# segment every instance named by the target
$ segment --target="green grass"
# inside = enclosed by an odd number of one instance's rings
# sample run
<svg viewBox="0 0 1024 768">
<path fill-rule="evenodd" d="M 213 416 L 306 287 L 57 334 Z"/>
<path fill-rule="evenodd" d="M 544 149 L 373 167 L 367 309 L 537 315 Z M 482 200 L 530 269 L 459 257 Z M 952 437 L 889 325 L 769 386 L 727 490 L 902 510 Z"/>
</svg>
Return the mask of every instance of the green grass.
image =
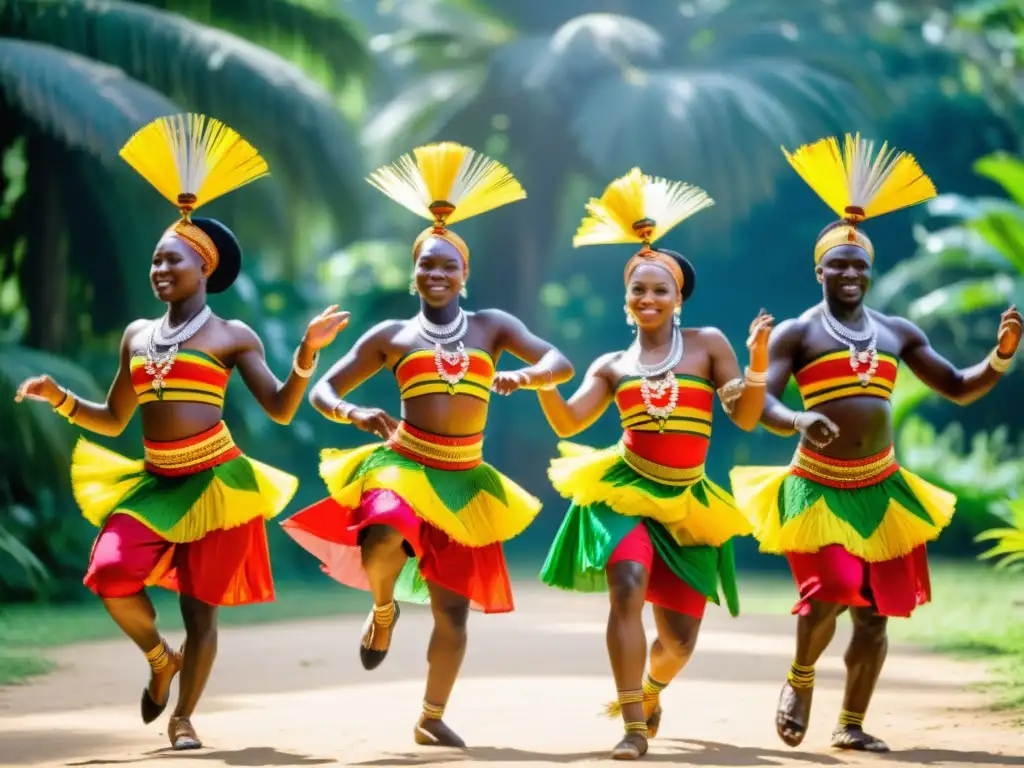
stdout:
<svg viewBox="0 0 1024 768">
<path fill-rule="evenodd" d="M 935 561 L 931 563 L 933 602 L 917 610 L 911 619 L 895 619 L 890 622 L 890 636 L 897 641 L 906 642 L 961 658 L 991 658 L 989 687 L 1000 708 L 1024 708 L 1024 574 L 1000 572 L 978 564 Z M 794 602 L 793 582 L 787 575 L 747 577 L 740 573 L 742 611 L 779 614 L 788 614 Z"/>
</svg>

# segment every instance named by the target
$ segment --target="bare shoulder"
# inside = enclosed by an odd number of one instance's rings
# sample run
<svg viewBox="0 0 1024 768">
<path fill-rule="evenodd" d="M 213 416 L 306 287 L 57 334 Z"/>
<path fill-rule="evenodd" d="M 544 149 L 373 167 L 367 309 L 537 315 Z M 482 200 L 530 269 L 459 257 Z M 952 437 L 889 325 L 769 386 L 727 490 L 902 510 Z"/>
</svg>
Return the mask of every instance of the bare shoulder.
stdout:
<svg viewBox="0 0 1024 768">
<path fill-rule="evenodd" d="M 879 325 L 893 333 L 903 343 L 922 341 L 926 339 L 924 332 L 914 323 L 908 319 L 899 316 L 889 315 L 869 309 L 869 316 Z"/>
<path fill-rule="evenodd" d="M 478 310 L 469 314 L 471 318 L 476 318 L 489 328 L 500 330 L 523 327 L 522 321 L 510 313 L 500 309 L 491 308 L 487 309 Z"/>
<path fill-rule="evenodd" d="M 798 317 L 784 320 L 773 328 L 770 338 L 772 344 L 793 344 L 802 342 L 813 320 L 821 313 L 817 307 L 806 311 Z"/>
<path fill-rule="evenodd" d="M 251 347 L 255 345 L 261 345 L 262 343 L 257 333 L 249 325 L 242 321 L 236 319 L 228 320 L 215 316 L 211 318 L 211 322 L 223 329 L 229 334 L 233 345 L 242 348 Z"/>
<path fill-rule="evenodd" d="M 700 348 L 712 351 L 720 349 L 724 346 L 731 346 L 726 336 L 719 328 L 711 326 L 688 329 L 683 329 L 684 339 L 699 346 Z"/>
<path fill-rule="evenodd" d="M 383 344 L 387 344 L 392 342 L 396 336 L 407 327 L 408 321 L 401 319 L 387 319 L 377 323 L 362 334 L 358 343 Z"/>
<path fill-rule="evenodd" d="M 122 348 L 131 351 L 142 343 L 145 332 L 150 331 L 159 320 L 141 318 L 130 323 L 126 328 L 122 337 Z"/>
<path fill-rule="evenodd" d="M 625 355 L 625 349 L 605 353 L 596 358 L 591 364 L 588 370 L 588 374 L 593 375 L 610 375 L 621 362 Z"/>
</svg>

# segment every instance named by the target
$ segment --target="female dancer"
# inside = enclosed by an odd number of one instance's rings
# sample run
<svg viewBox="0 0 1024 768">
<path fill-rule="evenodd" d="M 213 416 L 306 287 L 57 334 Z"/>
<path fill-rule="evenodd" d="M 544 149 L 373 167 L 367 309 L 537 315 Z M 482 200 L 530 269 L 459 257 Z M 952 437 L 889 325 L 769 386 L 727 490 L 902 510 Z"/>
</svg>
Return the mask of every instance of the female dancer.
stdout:
<svg viewBox="0 0 1024 768">
<path fill-rule="evenodd" d="M 521 533 L 539 512 L 539 502 L 481 460 L 490 391 L 508 395 L 516 389 L 557 385 L 574 375 L 569 361 L 552 346 L 531 334 L 520 321 L 497 309 L 467 313 L 458 305 L 469 273 L 469 248 L 447 225 L 525 197 L 519 184 L 505 167 L 456 143 L 425 146 L 372 174 L 369 182 L 401 205 L 434 223 L 416 238 L 412 250 L 414 273 L 410 293 L 420 295 L 420 312 L 410 320 L 386 320 L 369 331 L 313 388 L 310 400 L 326 418 L 354 426 L 387 441 L 354 449 L 322 451 L 321 471 L 331 497 L 292 516 L 282 524 L 294 539 L 322 562 L 325 572 L 343 584 L 372 591 L 375 602 L 361 639 L 360 658 L 365 669 L 375 669 L 386 657 L 399 611 L 395 601 L 430 602 L 435 622 L 428 653 L 429 668 L 422 713 L 413 733 L 417 744 L 465 746 L 441 719 L 465 652 L 469 605 L 486 612 L 508 612 L 514 605 L 501 543 Z M 341 399 L 384 366 L 394 373 L 402 401 L 402 422 L 397 422 L 381 409 L 360 407 Z M 514 372 L 494 372 L 498 360 L 505 350 L 531 365 Z"/>
<path fill-rule="evenodd" d="M 233 233 L 217 220 L 189 217 L 198 206 L 266 174 L 267 166 L 256 150 L 226 125 L 198 114 L 157 119 L 130 138 L 120 155 L 179 209 L 182 217 L 164 232 L 151 259 L 150 278 L 156 297 L 169 306 L 160 320 L 137 320 L 128 326 L 121 340 L 119 369 L 104 403 L 84 401 L 45 375 L 22 382 L 16 397 L 48 402 L 60 415 L 84 429 L 107 436 L 120 435 L 141 403 L 145 460 L 132 461 L 81 438 L 72 453 L 72 489 L 85 517 L 101 529 L 93 547 L 84 583 L 99 597 L 115 622 L 145 654 L 152 672 L 140 703 L 143 723 L 159 718 L 169 700 L 171 680 L 181 670 L 179 699 L 166 731 L 175 750 L 202 746 L 190 720 L 206 683 L 217 651 L 217 607 L 272 601 L 274 593 L 264 521 L 282 512 L 298 486 L 295 478 L 244 456 L 221 420 L 225 389 L 235 367 L 258 402 L 276 422 L 287 425 L 295 414 L 321 349 L 348 323 L 348 315 L 328 309 L 310 322 L 285 383 L 279 382 L 267 366 L 259 337 L 243 323 L 216 318 L 207 304 L 207 294 L 225 291 L 240 273 L 241 249 Z M 175 650 L 159 635 L 154 608 L 144 588 L 154 585 L 178 592 L 187 637 L 181 650 Z"/>
<path fill-rule="evenodd" d="M 628 350 L 605 354 L 593 363 L 580 387 L 567 403 L 555 389 L 539 391 L 541 406 L 555 432 L 563 438 L 579 433 L 596 421 L 614 400 L 619 410 L 624 435 L 616 446 L 599 451 L 562 443 L 563 457 L 553 460 L 549 473 L 556 490 L 572 501 L 540 576 L 550 586 L 587 592 L 609 590 L 610 600 L 607 641 L 619 701 L 608 708 L 612 717 L 621 711 L 627 733 L 611 753 L 615 759 L 635 759 L 643 756 L 662 719 L 659 694 L 682 669 L 692 654 L 707 600 L 718 603 L 719 577 L 731 613 L 739 613 L 731 538 L 752 530 L 728 494 L 705 477 L 704 464 L 709 444 L 715 390 L 731 419 L 745 431 L 755 428 L 763 407 L 768 337 L 773 319 L 762 311 L 749 327 L 750 364 L 740 379 L 737 358 L 724 334 L 716 328 L 679 328 L 681 309 L 695 288 L 695 272 L 689 261 L 673 251 L 651 249 L 651 243 L 689 216 L 714 203 L 700 188 L 645 176 L 637 168 L 609 185 L 600 201 L 591 199 L 573 245 L 641 241 L 642 247 L 625 266 L 626 320 L 638 336 Z M 641 615 L 645 602 L 653 603 L 658 635 L 651 647 L 650 669 L 641 686 L 647 647 Z"/>
<path fill-rule="evenodd" d="M 731 479 L 738 504 L 750 516 L 761 551 L 786 555 L 798 589 L 796 655 L 780 697 L 776 719 L 778 735 L 788 746 L 798 746 L 806 734 L 813 692 L 815 663 L 833 638 L 838 614 L 849 609 L 854 631 L 846 654 L 847 678 L 842 711 L 831 740 L 834 748 L 886 752 L 887 744 L 863 731 L 863 721 L 887 652 L 886 624 L 889 616 L 909 617 L 915 607 L 931 600 L 925 543 L 935 539 L 951 519 L 956 498 L 897 465 L 894 453 L 890 400 L 901 358 L 921 381 L 950 400 L 965 405 L 988 393 L 1008 367 L 1021 339 L 1021 315 L 1012 307 L 1002 315 L 997 346 L 980 364 L 959 371 L 932 348 L 923 332 L 907 320 L 868 310 L 863 303 L 870 281 L 875 248 L 859 224 L 866 219 L 933 198 L 936 189 L 910 155 L 883 148 L 876 159 L 871 143 L 847 135 L 842 153 L 837 140 L 829 137 L 786 156 L 799 174 L 841 218 L 821 231 L 814 248 L 815 271 L 825 299 L 796 318 L 782 322 L 771 336 L 767 402 L 762 421 L 767 428 L 784 435 L 800 434 L 800 442 L 790 467 L 743 467 L 732 470 Z M 791 374 L 795 376 L 806 410 L 794 412 L 779 401 Z"/>
</svg>

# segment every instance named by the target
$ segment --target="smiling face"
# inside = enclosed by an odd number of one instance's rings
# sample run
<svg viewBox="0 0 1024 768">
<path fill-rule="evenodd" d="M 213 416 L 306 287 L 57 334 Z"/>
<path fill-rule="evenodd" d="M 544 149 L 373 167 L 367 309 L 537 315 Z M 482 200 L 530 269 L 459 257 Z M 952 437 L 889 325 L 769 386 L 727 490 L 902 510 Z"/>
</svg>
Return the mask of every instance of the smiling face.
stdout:
<svg viewBox="0 0 1024 768">
<path fill-rule="evenodd" d="M 868 253 L 858 245 L 839 245 L 828 251 L 816 269 L 819 281 L 823 284 L 827 296 L 834 302 L 853 307 L 863 302 L 871 282 L 872 264 Z"/>
<path fill-rule="evenodd" d="M 637 266 L 630 275 L 626 296 L 626 301 L 639 329 L 653 330 L 673 321 L 674 309 L 681 304 L 680 297 L 675 280 L 669 271 L 656 263 L 644 263 Z"/>
<path fill-rule="evenodd" d="M 159 240 L 152 258 L 150 276 L 152 287 L 157 298 L 166 303 L 170 303 L 183 300 L 195 294 L 204 285 L 206 263 L 190 246 L 172 233 Z"/>
<path fill-rule="evenodd" d="M 414 278 L 417 290 L 424 301 L 430 306 L 440 308 L 457 299 L 464 282 L 463 272 L 464 264 L 459 251 L 449 242 L 441 238 L 432 237 L 425 240 L 419 251 L 415 264 Z"/>
</svg>

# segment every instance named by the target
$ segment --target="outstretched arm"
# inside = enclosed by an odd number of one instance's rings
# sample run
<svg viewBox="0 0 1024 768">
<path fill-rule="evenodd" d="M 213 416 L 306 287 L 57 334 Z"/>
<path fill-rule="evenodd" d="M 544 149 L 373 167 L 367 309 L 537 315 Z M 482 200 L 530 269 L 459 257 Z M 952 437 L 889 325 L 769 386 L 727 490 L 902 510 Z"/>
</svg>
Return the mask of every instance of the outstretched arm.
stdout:
<svg viewBox="0 0 1024 768">
<path fill-rule="evenodd" d="M 231 321 L 229 325 L 236 336 L 238 344 L 235 365 L 251 393 L 272 420 L 280 424 L 289 424 L 298 409 L 310 377 L 315 369 L 319 350 L 332 342 L 338 332 L 346 326 L 349 320 L 349 312 L 335 312 L 337 306 L 331 306 L 312 320 L 295 355 L 291 372 L 284 383 L 280 382 L 267 365 L 263 343 L 255 332 L 241 321 Z"/>
<path fill-rule="evenodd" d="M 604 412 L 612 401 L 613 393 L 613 385 L 608 373 L 608 364 L 616 353 L 610 353 L 599 358 L 589 368 L 581 385 L 567 402 L 555 388 L 538 390 L 538 397 L 544 414 L 555 433 L 561 438 L 570 437 L 583 431 L 593 424 Z"/>
<path fill-rule="evenodd" d="M 1021 315 L 1013 306 L 1002 314 L 998 335 L 998 345 L 984 360 L 966 369 L 959 369 L 934 350 L 925 334 L 912 322 L 899 318 L 894 319 L 894 328 L 903 342 L 901 357 L 917 377 L 935 392 L 960 405 L 967 405 L 979 399 L 992 389 L 1007 369 L 1015 354 L 1021 338 Z"/>
<path fill-rule="evenodd" d="M 737 357 L 724 333 L 715 328 L 704 329 L 701 333 L 707 340 L 712 366 L 712 378 L 724 408 L 732 421 L 743 430 L 752 431 L 757 425 L 765 406 L 765 376 L 768 363 L 767 343 L 772 326 L 773 318 L 762 310 L 751 324 L 747 345 L 750 352 L 750 362 L 741 379 Z"/>
<path fill-rule="evenodd" d="M 503 372 L 496 375 L 493 387 L 498 394 L 509 394 L 519 388 L 534 389 L 556 386 L 571 379 L 574 374 L 573 366 L 567 358 L 551 344 L 532 333 L 523 322 L 508 313 L 498 310 L 485 310 L 477 313 L 497 327 L 496 348 L 497 352 L 506 351 L 527 363 L 528 367 L 510 372 Z"/>
<path fill-rule="evenodd" d="M 112 437 L 121 434 L 129 422 L 137 406 L 137 397 L 131 382 L 130 363 L 131 353 L 130 344 L 133 337 L 146 327 L 149 321 L 139 320 L 128 326 L 121 340 L 119 367 L 104 403 L 99 403 L 81 399 L 58 384 L 48 375 L 33 378 L 21 383 L 14 401 L 19 402 L 26 398 L 49 403 L 57 412 L 74 424 L 94 433 Z"/>
<path fill-rule="evenodd" d="M 398 422 L 382 410 L 373 408 L 361 408 L 342 398 L 379 371 L 386 363 L 386 342 L 401 322 L 392 320 L 380 323 L 366 332 L 346 354 L 334 364 L 312 389 L 309 400 L 315 409 L 327 419 L 344 424 L 352 424 L 359 428 L 382 437 L 387 437 L 397 428 Z"/>
</svg>

